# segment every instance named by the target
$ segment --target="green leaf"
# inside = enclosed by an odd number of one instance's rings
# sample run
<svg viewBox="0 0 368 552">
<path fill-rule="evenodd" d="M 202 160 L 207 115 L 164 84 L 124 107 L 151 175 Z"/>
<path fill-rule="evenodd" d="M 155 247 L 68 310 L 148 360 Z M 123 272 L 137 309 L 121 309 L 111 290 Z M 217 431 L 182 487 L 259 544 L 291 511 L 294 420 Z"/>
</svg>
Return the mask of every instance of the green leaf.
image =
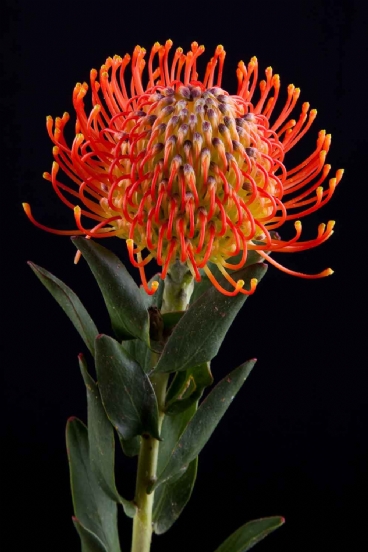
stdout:
<svg viewBox="0 0 368 552">
<path fill-rule="evenodd" d="M 245 552 L 249 550 L 268 535 L 281 526 L 285 522 L 284 518 L 277 516 L 252 521 L 245 524 L 232 534 L 215 552 Z"/>
<path fill-rule="evenodd" d="M 105 335 L 97 336 L 95 347 L 96 351 L 96 368 L 99 387 L 103 404 L 108 417 L 123 439 L 127 440 L 131 439 L 137 435 L 148 434 L 159 440 L 158 419 L 158 410 L 156 397 L 150 381 L 139 364 L 130 357 L 122 346 L 115 340 Z"/>
<path fill-rule="evenodd" d="M 189 500 L 193 489 L 197 473 L 198 457 L 191 462 L 183 475 L 177 479 L 173 478 L 162 485 L 156 490 L 154 499 L 153 522 L 154 530 L 156 534 L 162 534 L 167 531 L 178 518 Z"/>
<path fill-rule="evenodd" d="M 213 285 L 207 276 L 203 269 L 200 270 L 201 280 L 198 282 L 194 281 L 194 289 L 190 300 L 190 304 L 194 303 L 206 290 L 210 289 Z M 261 257 L 257 251 L 248 251 L 247 259 L 245 265 L 241 270 L 245 269 L 244 268 L 257 263 L 263 263 L 264 261 L 263 257 Z M 210 269 L 215 277 L 218 281 L 223 280 L 223 276 L 215 264 L 211 263 L 208 263 Z M 226 261 L 230 264 L 237 264 L 241 260 L 242 252 L 234 257 L 231 257 Z M 238 276 L 238 272 L 228 268 L 227 271 L 233 276 L 235 280 L 241 279 L 241 276 Z"/>
<path fill-rule="evenodd" d="M 111 252 L 93 241 L 81 237 L 77 237 L 72 240 L 83 255 L 91 269 L 101 290 L 111 321 L 113 329 L 119 340 L 136 337 L 149 344 L 149 319 L 145 302 L 138 287 L 120 260 Z"/>
<path fill-rule="evenodd" d="M 120 496 L 116 488 L 115 479 L 115 443 L 113 427 L 108 419 L 102 403 L 98 387 L 88 372 L 86 362 L 83 355 L 79 355 L 79 364 L 87 391 L 88 419 L 88 430 L 89 452 L 90 463 L 91 469 L 97 481 L 100 486 L 112 500 L 121 503 L 127 516 L 134 517 L 136 512 L 136 508 L 133 503 Z"/>
<path fill-rule="evenodd" d="M 76 294 L 60 280 L 43 268 L 31 262 L 28 262 L 29 266 L 59 304 L 67 315 L 82 338 L 92 355 L 94 355 L 94 342 L 95 338 L 99 333 L 92 319 Z"/>
<path fill-rule="evenodd" d="M 140 437 L 136 436 L 131 439 L 127 440 L 125 440 L 119 436 L 119 440 L 123 451 L 126 456 L 131 457 L 137 456 L 139 454 L 140 446 Z"/>
<path fill-rule="evenodd" d="M 180 474 L 162 485 L 156 490 L 154 498 L 154 507 L 153 518 L 155 522 L 155 533 L 163 533 L 170 527 L 179 516 L 189 499 L 195 481 L 197 464 L 195 459 L 192 461 L 190 470 Z M 175 416 L 165 416 L 163 422 L 161 430 L 161 436 L 162 440 L 160 444 L 159 451 L 157 469 L 157 473 L 161 473 L 167 464 L 180 437 L 190 420 L 193 416 L 197 408 L 197 404 L 193 403 L 188 409 Z"/>
<path fill-rule="evenodd" d="M 215 387 L 201 404 L 185 428 L 172 451 L 165 467 L 149 490 L 152 491 L 162 483 L 168 480 L 186 469 L 190 462 L 196 458 L 209 439 L 220 420 L 228 408 L 234 397 L 241 387 L 255 364 L 256 360 L 252 359 L 238 367 L 222 380 Z"/>
<path fill-rule="evenodd" d="M 81 540 L 82 548 L 82 552 L 108 552 L 106 548 L 97 536 L 93 533 L 84 527 L 77 518 L 73 517 L 73 522 Z"/>
<path fill-rule="evenodd" d="M 76 418 L 68 419 L 66 433 L 67 449 L 70 468 L 70 478 L 73 498 L 74 514 L 82 526 L 97 538 L 93 539 L 92 535 L 89 542 L 93 542 L 97 545 L 99 540 L 107 552 L 120 552 L 120 547 L 117 526 L 117 504 L 107 496 L 98 483 L 90 465 L 88 435 L 87 429 L 83 423 Z M 85 541 L 88 536 L 84 535 Z M 96 552 L 101 550 L 95 548 Z"/>
<path fill-rule="evenodd" d="M 163 350 L 161 357 L 154 371 L 159 372 L 170 372 L 186 370 L 210 360 L 215 357 L 228 330 L 236 315 L 246 300 L 247 296 L 239 293 L 236 297 L 225 296 L 212 286 L 188 309 L 175 327 Z M 267 269 L 266 265 L 259 263 L 245 268 L 237 272 L 237 276 L 243 279 L 248 286 L 252 278 L 262 279 Z"/>
<path fill-rule="evenodd" d="M 137 339 L 127 341 L 123 341 L 121 345 L 128 354 L 131 357 L 139 364 L 145 373 L 147 373 L 151 371 L 153 367 L 152 353 L 145 343 Z"/>
<path fill-rule="evenodd" d="M 162 440 L 160 444 L 157 467 L 157 474 L 161 473 L 165 468 L 168 463 L 183 432 L 194 415 L 197 409 L 197 404 L 193 403 L 190 407 L 174 416 L 165 416 L 163 420 L 161 431 L 161 436 Z"/>
<path fill-rule="evenodd" d="M 201 397 L 205 388 L 209 386 L 213 383 L 213 377 L 211 372 L 209 363 L 204 363 L 187 370 L 184 372 L 177 372 L 169 389 L 166 398 L 165 413 L 169 415 L 174 415 L 186 409 L 193 403 L 198 401 Z"/>
<path fill-rule="evenodd" d="M 162 315 L 165 331 L 168 332 L 172 330 L 178 323 L 182 317 L 184 315 L 185 311 L 172 311 L 174 312 L 169 312 Z"/>
</svg>

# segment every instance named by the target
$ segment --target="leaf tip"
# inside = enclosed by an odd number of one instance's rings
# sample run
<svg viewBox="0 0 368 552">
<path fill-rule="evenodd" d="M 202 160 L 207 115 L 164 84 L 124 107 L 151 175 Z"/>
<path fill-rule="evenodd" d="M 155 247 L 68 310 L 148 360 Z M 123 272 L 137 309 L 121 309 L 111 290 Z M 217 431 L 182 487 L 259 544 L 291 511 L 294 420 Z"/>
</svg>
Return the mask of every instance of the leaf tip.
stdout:
<svg viewBox="0 0 368 552">
<path fill-rule="evenodd" d="M 81 236 L 75 235 L 70 237 L 71 241 L 76 248 L 80 251 L 80 249 L 79 245 L 82 239 L 85 239 L 84 236 Z M 77 264 L 76 262 L 75 264 Z"/>
<path fill-rule="evenodd" d="M 27 261 L 27 265 L 35 272 L 38 272 L 39 267 L 33 262 L 31 261 Z"/>
</svg>

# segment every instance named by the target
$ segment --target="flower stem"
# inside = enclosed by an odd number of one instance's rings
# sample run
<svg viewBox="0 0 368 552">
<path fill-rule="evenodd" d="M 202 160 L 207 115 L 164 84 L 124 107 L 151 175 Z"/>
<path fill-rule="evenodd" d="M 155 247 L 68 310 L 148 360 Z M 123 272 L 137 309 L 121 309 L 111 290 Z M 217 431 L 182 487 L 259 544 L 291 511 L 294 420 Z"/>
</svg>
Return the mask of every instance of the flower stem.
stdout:
<svg viewBox="0 0 368 552">
<path fill-rule="evenodd" d="M 139 454 L 135 498 L 135 502 L 137 506 L 137 512 L 134 518 L 133 527 L 133 535 L 131 552 L 149 552 L 151 543 L 152 533 L 152 512 L 153 508 L 154 492 L 147 494 L 147 487 L 155 480 L 159 447 L 159 441 L 148 435 L 141 437 L 141 445 Z M 150 378 L 156 394 L 159 410 L 159 428 L 160 430 L 164 416 L 163 409 L 165 401 L 166 389 L 168 378 L 168 374 L 158 374 Z"/>
<path fill-rule="evenodd" d="M 134 500 L 137 507 L 137 512 L 133 521 L 133 531 L 131 552 L 150 552 L 153 528 L 152 521 L 152 516 L 154 497 L 154 491 L 147 495 L 147 488 L 156 478 L 157 465 L 160 441 L 148 435 L 142 435 L 138 463 L 135 496 Z M 161 314 L 172 311 L 186 310 L 193 290 L 193 278 L 187 266 L 177 261 L 171 266 L 165 279 L 165 284 Z M 158 425 L 160 432 L 164 416 L 164 411 L 167 385 L 169 374 L 152 374 L 150 378 L 156 395 L 159 415 Z M 157 353 L 152 353 L 152 367 L 157 363 L 158 357 Z"/>
</svg>

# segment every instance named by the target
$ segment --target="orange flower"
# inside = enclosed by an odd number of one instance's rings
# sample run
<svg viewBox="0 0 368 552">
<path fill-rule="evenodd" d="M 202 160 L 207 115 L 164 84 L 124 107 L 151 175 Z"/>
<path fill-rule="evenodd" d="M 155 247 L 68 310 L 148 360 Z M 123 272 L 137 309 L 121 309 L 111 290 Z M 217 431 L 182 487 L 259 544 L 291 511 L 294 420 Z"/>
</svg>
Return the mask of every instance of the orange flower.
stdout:
<svg viewBox="0 0 368 552">
<path fill-rule="evenodd" d="M 265 80 L 260 80 L 258 99 L 254 101 L 258 77 L 258 63 L 254 56 L 247 66 L 241 60 L 237 69 L 238 90 L 235 96 L 221 89 L 225 50 L 219 45 L 208 64 L 202 81 L 198 80 L 196 61 L 205 49 L 194 42 L 186 56 L 179 47 L 169 64 L 169 53 L 173 42 L 169 40 L 165 45 L 154 44 L 148 60 L 148 76 L 144 86 L 145 50 L 137 45 L 132 56 L 108 58 L 98 74 L 94 68 L 91 72 L 91 92 L 93 108 L 87 117 L 84 101 L 89 85 L 78 83 L 74 89 L 73 102 L 77 117 L 75 139 L 69 148 L 63 134 L 69 116 L 66 112 L 62 118 L 47 118 L 47 127 L 53 146 L 54 161 L 51 173 L 44 174 L 62 201 L 73 209 L 78 230 L 62 231 L 48 228 L 35 221 L 28 204 L 23 206 L 30 220 L 42 229 L 62 235 L 82 234 L 88 237 L 101 238 L 116 236 L 126 239 L 131 262 L 139 268 L 145 292 L 152 294 L 157 289 L 148 287 L 143 267 L 154 257 L 162 269 L 162 279 L 176 258 L 187 265 L 198 282 L 201 267 L 218 290 L 228 295 L 253 293 L 257 281 L 252 281 L 251 290 L 243 290 L 244 281 L 235 282 L 226 269 L 239 269 L 245 264 L 248 250 L 255 250 L 272 264 L 287 273 L 307 278 L 319 278 L 333 273 L 329 268 L 316 275 L 297 273 L 278 264 L 267 252 L 295 252 L 316 247 L 331 236 L 334 223 L 320 224 L 315 240 L 300 241 L 301 223 L 298 219 L 318 209 L 329 201 L 344 171 L 338 170 L 325 190 L 322 185 L 331 169 L 325 162 L 332 137 L 320 130 L 314 152 L 298 165 L 288 170 L 284 166 L 284 156 L 308 131 L 317 114 L 304 102 L 298 121 L 289 118 L 299 98 L 300 90 L 289 84 L 285 106 L 274 116 L 281 81 L 268 66 Z M 287 242 L 277 238 L 273 232 L 289 220 L 295 220 L 295 236 Z M 233 292 L 226 291 L 213 276 L 208 263 L 214 263 L 233 286 Z M 57 180 L 60 166 L 75 184 L 73 188 Z M 85 228 L 82 216 L 92 219 L 97 223 L 90 229 Z M 241 255 L 238 264 L 229 264 L 229 258 Z M 126 79 L 126 68 L 131 63 L 131 79 Z M 76 205 L 65 194 L 77 199 Z M 142 258 L 144 248 L 149 252 Z"/>
</svg>

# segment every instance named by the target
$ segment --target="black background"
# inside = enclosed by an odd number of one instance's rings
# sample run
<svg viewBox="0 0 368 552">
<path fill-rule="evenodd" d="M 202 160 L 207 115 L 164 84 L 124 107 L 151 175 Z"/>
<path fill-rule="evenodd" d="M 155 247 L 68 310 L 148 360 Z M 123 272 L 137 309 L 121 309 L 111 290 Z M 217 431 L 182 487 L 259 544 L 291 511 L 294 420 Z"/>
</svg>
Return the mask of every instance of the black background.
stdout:
<svg viewBox="0 0 368 552">
<path fill-rule="evenodd" d="M 76 81 L 88 81 L 90 68 L 100 66 L 109 55 L 130 53 L 137 43 L 149 49 L 153 42 L 172 38 L 175 46 L 189 48 L 192 40 L 205 44 L 209 57 L 219 42 L 227 51 L 224 86 L 234 94 L 236 61 L 257 55 L 262 69 L 271 64 L 285 86 L 291 82 L 302 89 L 301 99 L 318 108 L 317 121 L 288 161 L 310 153 L 319 129 L 324 128 L 334 136 L 328 160 L 335 170 L 343 166 L 347 171 L 332 200 L 324 209 L 303 221 L 307 237 L 315 235 L 318 222 L 337 219 L 335 235 L 318 249 L 293 256 L 276 257 L 295 270 L 315 272 L 332 265 L 334 276 L 316 282 L 292 278 L 271 267 L 256 293 L 239 314 L 212 366 L 216 381 L 247 358 L 255 356 L 260 360 L 200 457 L 198 481 L 192 498 L 178 523 L 165 535 L 154 538 L 153 551 L 213 551 L 230 533 L 247 520 L 278 514 L 286 516 L 286 525 L 259 545 L 257 550 L 290 552 L 358 550 L 367 548 L 367 409 L 365 221 L 367 216 L 366 171 L 366 105 L 367 13 L 362 0 L 291 2 L 185 2 L 101 1 L 25 2 L 7 1 L 4 41 L 2 145 L 2 221 L 9 215 L 2 227 L 3 332 L 2 339 L 5 392 L 3 397 L 5 441 L 2 454 L 7 462 L 5 473 L 7 522 L 10 538 L 5 550 L 79 551 L 79 542 L 70 518 L 72 513 L 64 439 L 65 420 L 73 414 L 85 420 L 85 395 L 76 357 L 85 347 L 67 318 L 25 264 L 29 258 L 54 273 L 78 293 L 103 333 L 110 331 L 97 286 L 83 262 L 73 266 L 74 246 L 67 239 L 42 232 L 28 222 L 21 208 L 21 201 L 31 202 L 35 216 L 46 225 L 62 228 L 74 228 L 73 214 L 61 204 L 41 175 L 52 166 L 51 144 L 45 131 L 45 116 L 72 112 L 71 93 Z M 133 491 L 134 463 L 119 459 L 119 486 L 129 497 Z M 122 550 L 129 550 L 130 521 L 121 519 Z M 124 243 L 114 238 L 107 245 L 126 260 Z"/>
</svg>

